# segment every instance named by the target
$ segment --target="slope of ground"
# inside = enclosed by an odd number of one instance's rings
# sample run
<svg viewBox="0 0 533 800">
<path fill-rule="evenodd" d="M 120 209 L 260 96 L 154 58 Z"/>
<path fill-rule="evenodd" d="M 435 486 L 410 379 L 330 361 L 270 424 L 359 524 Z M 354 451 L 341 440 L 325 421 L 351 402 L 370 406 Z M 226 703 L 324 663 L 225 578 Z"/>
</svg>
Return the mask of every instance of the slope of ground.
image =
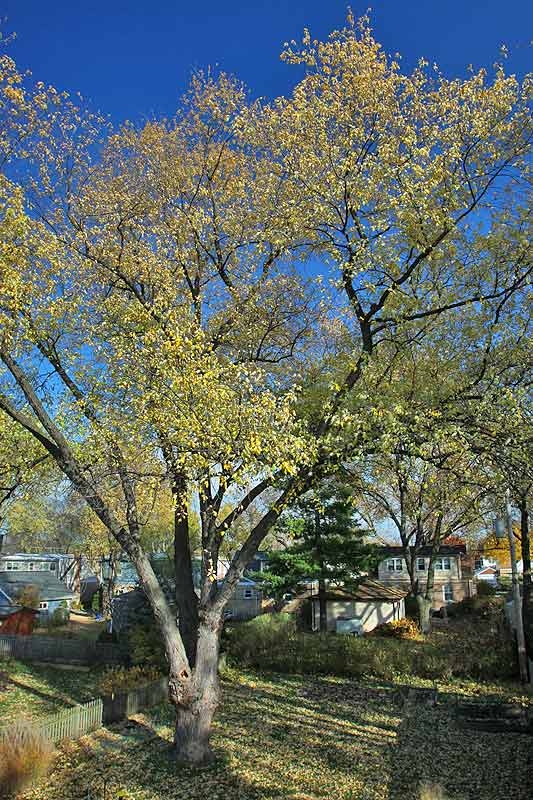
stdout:
<svg viewBox="0 0 533 800">
<path fill-rule="evenodd" d="M 224 699 L 215 725 L 214 744 L 218 760 L 210 767 L 195 771 L 173 765 L 170 752 L 172 712 L 166 705 L 114 731 L 103 730 L 60 751 L 50 778 L 24 795 L 24 800 L 79 800 L 90 790 L 93 800 L 182 800 L 380 800 L 418 800 L 422 797 L 456 800 L 500 800 L 509 796 L 516 800 L 530 800 L 532 737 L 518 733 L 489 733 L 461 729 L 447 705 L 437 707 L 400 702 L 398 692 L 380 688 L 359 688 L 350 680 L 235 674 L 224 683 Z"/>
</svg>

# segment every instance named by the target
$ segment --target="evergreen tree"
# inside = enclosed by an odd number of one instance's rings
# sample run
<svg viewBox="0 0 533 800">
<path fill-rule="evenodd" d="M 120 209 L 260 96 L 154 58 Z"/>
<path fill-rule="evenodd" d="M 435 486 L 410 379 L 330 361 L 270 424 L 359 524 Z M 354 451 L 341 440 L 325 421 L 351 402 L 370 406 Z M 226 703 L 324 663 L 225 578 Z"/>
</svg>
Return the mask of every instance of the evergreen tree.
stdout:
<svg viewBox="0 0 533 800">
<path fill-rule="evenodd" d="M 357 522 L 352 498 L 346 488 L 338 485 L 326 484 L 316 491 L 308 492 L 290 509 L 282 517 L 278 526 L 278 535 L 290 543 L 285 549 L 272 552 L 269 561 L 269 569 L 257 576 L 269 592 L 279 601 L 286 593 L 297 590 L 306 583 L 317 582 L 320 614 L 320 631 L 327 631 L 327 612 L 326 595 L 328 587 L 332 585 L 355 586 L 377 561 L 376 548 L 365 541 L 365 532 Z"/>
</svg>

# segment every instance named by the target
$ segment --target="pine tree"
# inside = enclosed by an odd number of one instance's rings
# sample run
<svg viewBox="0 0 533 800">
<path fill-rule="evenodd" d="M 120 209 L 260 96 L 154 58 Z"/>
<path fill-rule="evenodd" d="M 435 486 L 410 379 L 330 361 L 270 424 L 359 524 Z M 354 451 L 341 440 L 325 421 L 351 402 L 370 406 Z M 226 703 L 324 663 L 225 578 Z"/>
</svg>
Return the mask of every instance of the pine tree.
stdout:
<svg viewBox="0 0 533 800">
<path fill-rule="evenodd" d="M 297 590 L 308 582 L 317 582 L 320 614 L 320 632 L 327 631 L 327 589 L 332 585 L 355 586 L 377 560 L 374 546 L 365 541 L 365 532 L 357 522 L 352 497 L 343 486 L 327 484 L 315 491 L 309 492 L 281 517 L 277 532 L 280 537 L 291 542 L 284 550 L 271 552 L 268 570 L 259 576 L 265 587 L 278 601 L 286 593 Z"/>
</svg>

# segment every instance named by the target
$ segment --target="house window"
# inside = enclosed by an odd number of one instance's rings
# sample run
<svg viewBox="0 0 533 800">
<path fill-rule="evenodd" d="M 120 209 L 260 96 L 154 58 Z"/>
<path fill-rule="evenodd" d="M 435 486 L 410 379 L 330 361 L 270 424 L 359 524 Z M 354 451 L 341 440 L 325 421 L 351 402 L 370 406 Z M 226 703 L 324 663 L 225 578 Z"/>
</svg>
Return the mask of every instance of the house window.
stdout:
<svg viewBox="0 0 533 800">
<path fill-rule="evenodd" d="M 56 567 L 56 566 L 55 562 L 51 562 L 49 566 L 49 570 L 51 571 L 55 571 Z"/>
<path fill-rule="evenodd" d="M 420 571 L 425 571 L 426 569 L 426 563 L 425 558 L 417 558 L 417 570 Z"/>
<path fill-rule="evenodd" d="M 34 562 L 29 562 L 28 565 L 28 570 L 30 571 L 34 571 L 36 567 L 38 568 L 39 564 L 35 565 Z"/>
<path fill-rule="evenodd" d="M 451 562 L 449 557 L 440 557 L 435 560 L 435 570 L 451 570 Z"/>
<path fill-rule="evenodd" d="M 48 602 L 46 601 L 44 601 L 39 603 L 39 609 L 45 610 L 48 609 Z"/>
<path fill-rule="evenodd" d="M 20 566 L 18 562 L 8 561 L 7 564 L 7 570 L 16 571 L 18 571 Z"/>
<path fill-rule="evenodd" d="M 390 572 L 398 571 L 402 571 L 403 567 L 401 558 L 392 558 L 387 561 L 387 570 Z"/>
<path fill-rule="evenodd" d="M 451 584 L 447 584 L 443 586 L 443 598 L 446 603 L 453 602 L 453 588 Z"/>
<path fill-rule="evenodd" d="M 252 589 L 248 588 L 244 590 L 244 599 L 252 599 L 253 593 L 252 594 Z"/>
</svg>

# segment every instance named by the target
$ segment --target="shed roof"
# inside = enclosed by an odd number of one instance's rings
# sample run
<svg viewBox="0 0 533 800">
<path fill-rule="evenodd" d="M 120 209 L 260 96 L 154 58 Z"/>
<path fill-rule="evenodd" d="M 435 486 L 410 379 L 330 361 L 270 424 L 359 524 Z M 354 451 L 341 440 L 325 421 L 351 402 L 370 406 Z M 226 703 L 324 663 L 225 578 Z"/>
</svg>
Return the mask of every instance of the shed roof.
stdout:
<svg viewBox="0 0 533 800">
<path fill-rule="evenodd" d="M 345 588 L 329 589 L 326 593 L 326 599 L 329 601 L 355 601 L 360 602 L 381 601 L 396 602 L 404 598 L 408 593 L 408 589 L 397 586 L 392 586 L 370 578 L 363 580 L 356 588 L 350 590 Z M 314 594 L 312 596 L 313 600 L 318 599 L 318 595 Z"/>
<path fill-rule="evenodd" d="M 30 586 L 35 586 L 42 600 L 52 601 L 56 600 L 71 599 L 75 597 L 75 593 L 70 590 L 64 583 L 56 578 L 55 575 L 47 571 L 43 572 L 36 571 L 34 572 L 0 571 L 0 588 L 10 599 L 14 599 L 25 589 Z"/>
</svg>

